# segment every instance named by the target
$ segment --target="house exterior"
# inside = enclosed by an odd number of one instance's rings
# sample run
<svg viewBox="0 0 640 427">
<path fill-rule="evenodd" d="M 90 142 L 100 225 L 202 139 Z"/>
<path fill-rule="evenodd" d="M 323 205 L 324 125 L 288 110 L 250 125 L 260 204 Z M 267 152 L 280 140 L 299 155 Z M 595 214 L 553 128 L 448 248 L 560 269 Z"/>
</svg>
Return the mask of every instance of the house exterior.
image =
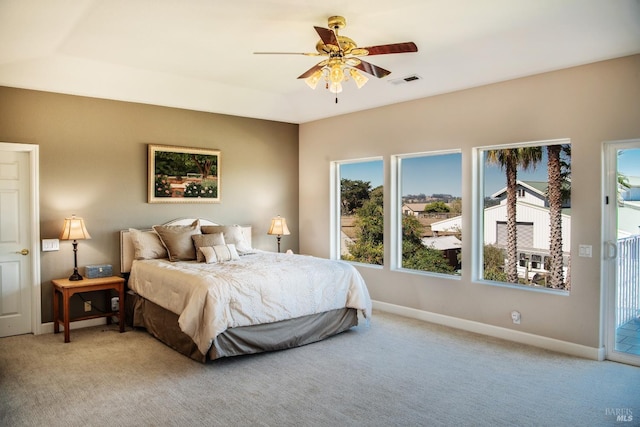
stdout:
<svg viewBox="0 0 640 427">
<path fill-rule="evenodd" d="M 441 251 L 451 266 L 457 269 L 460 269 L 460 262 L 458 256 L 461 251 L 462 243 L 456 236 L 450 235 L 445 236 L 433 237 L 423 237 L 421 240 L 423 245 L 427 247 Z"/>
<path fill-rule="evenodd" d="M 517 181 L 517 197 L 516 207 L 518 254 L 518 271 L 521 278 L 533 279 L 536 274 L 541 275 L 547 272 L 545 268 L 546 258 L 549 254 L 549 243 L 550 221 L 549 210 L 545 195 L 547 183 L 543 182 Z M 484 244 L 507 248 L 507 218 L 506 187 L 491 196 L 500 199 L 500 204 L 484 209 Z M 565 271 L 568 267 L 570 248 L 571 218 L 568 209 L 564 209 L 562 216 L 562 233 Z M 430 226 L 435 235 L 446 233 L 457 229 L 462 230 L 461 216 L 434 223 Z"/>
<path fill-rule="evenodd" d="M 404 203 L 402 206 L 402 214 L 408 216 L 415 216 L 417 217 L 423 214 L 427 205 L 427 203 Z"/>
</svg>

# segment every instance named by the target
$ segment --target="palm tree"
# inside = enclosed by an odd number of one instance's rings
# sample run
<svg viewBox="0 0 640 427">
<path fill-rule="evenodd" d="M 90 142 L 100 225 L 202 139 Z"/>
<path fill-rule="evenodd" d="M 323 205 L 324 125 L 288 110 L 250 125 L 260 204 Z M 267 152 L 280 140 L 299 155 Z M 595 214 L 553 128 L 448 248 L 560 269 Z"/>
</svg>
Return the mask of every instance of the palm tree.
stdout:
<svg viewBox="0 0 640 427">
<path fill-rule="evenodd" d="M 548 286 L 552 288 L 561 289 L 565 288 L 563 273 L 562 220 L 562 201 L 563 203 L 562 190 L 563 182 L 560 155 L 562 149 L 562 145 L 547 145 L 548 163 L 548 186 L 547 195 L 549 204 L 550 224 L 549 248 L 550 252 L 549 277 Z"/>
<path fill-rule="evenodd" d="M 542 155 L 541 147 L 524 147 L 519 148 L 488 150 L 486 156 L 486 162 L 499 165 L 506 173 L 507 185 L 507 259 L 505 271 L 508 283 L 518 283 L 517 266 L 517 227 L 516 212 L 517 190 L 517 172 L 519 167 L 525 170 L 530 168 L 534 168 L 541 159 Z"/>
</svg>

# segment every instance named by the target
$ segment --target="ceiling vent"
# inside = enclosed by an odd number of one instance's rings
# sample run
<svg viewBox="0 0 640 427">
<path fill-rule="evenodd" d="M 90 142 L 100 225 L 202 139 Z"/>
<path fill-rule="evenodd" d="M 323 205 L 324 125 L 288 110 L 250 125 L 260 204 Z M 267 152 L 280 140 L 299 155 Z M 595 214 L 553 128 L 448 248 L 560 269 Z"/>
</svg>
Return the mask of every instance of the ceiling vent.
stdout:
<svg viewBox="0 0 640 427">
<path fill-rule="evenodd" d="M 414 74 L 413 75 L 405 76 L 406 77 L 390 80 L 388 82 L 394 85 L 398 85 L 417 81 L 423 79 L 419 76 Z"/>
</svg>

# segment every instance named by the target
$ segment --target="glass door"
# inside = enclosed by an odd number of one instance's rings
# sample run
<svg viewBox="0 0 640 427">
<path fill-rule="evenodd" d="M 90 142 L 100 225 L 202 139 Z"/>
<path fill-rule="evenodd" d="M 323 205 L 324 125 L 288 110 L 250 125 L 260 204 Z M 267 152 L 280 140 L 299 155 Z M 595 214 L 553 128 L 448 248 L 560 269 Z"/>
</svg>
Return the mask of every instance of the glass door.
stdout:
<svg viewBox="0 0 640 427">
<path fill-rule="evenodd" d="M 607 320 L 605 332 L 607 359 L 640 366 L 640 140 L 605 143 L 604 162 L 604 187 L 605 205 L 603 215 L 604 224 L 603 229 L 604 246 L 603 269 L 603 287 L 605 294 Z"/>
</svg>

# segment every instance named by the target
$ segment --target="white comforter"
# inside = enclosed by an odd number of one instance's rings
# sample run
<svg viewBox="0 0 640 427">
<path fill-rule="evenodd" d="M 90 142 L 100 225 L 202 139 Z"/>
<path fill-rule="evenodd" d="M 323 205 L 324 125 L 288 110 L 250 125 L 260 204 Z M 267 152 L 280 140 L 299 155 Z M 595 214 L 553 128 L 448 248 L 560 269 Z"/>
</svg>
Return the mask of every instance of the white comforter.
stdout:
<svg viewBox="0 0 640 427">
<path fill-rule="evenodd" d="M 274 322 L 346 307 L 359 309 L 367 319 L 371 314 L 371 301 L 364 281 L 358 271 L 348 263 L 306 256 L 265 252 L 242 256 L 239 260 L 215 264 L 161 260 L 134 261 L 129 281 L 129 287 L 143 297 L 179 315 L 180 329 L 192 338 L 202 353 L 206 354 L 216 336 L 228 328 Z"/>
</svg>

